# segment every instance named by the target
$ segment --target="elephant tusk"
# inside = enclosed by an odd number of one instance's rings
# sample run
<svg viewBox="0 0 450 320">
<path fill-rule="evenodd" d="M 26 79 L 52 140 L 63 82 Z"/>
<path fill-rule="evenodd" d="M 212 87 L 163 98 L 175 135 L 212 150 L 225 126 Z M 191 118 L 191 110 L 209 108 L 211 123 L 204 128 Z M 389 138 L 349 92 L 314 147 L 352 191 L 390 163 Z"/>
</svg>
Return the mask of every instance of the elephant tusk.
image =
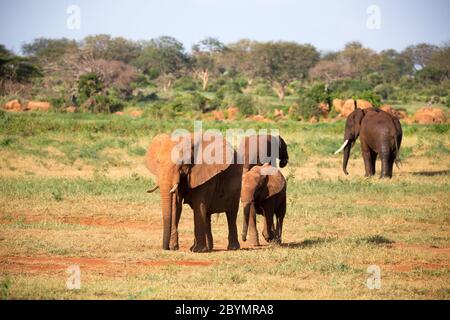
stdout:
<svg viewBox="0 0 450 320">
<path fill-rule="evenodd" d="M 350 140 L 345 140 L 345 142 L 343 144 L 334 154 L 338 154 L 340 152 L 345 148 L 349 141 Z"/>
<path fill-rule="evenodd" d="M 159 187 L 157 184 L 156 186 L 146 191 L 147 193 L 151 193 L 158 189 Z"/>
<path fill-rule="evenodd" d="M 174 193 L 177 189 L 178 187 L 178 183 L 174 185 L 170 191 L 170 193 Z"/>
</svg>

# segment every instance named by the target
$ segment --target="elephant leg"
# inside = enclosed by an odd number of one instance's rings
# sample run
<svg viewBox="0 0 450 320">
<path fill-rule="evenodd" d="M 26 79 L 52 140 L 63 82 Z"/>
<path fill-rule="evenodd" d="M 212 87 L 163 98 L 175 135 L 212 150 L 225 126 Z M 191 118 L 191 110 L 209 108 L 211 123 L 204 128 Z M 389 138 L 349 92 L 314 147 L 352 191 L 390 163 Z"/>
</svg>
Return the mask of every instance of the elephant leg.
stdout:
<svg viewBox="0 0 450 320">
<path fill-rule="evenodd" d="M 388 171 L 387 173 L 389 178 L 392 178 L 393 171 L 393 167 L 395 162 L 396 156 L 395 152 L 391 152 L 390 155 L 388 165 Z"/>
<path fill-rule="evenodd" d="M 265 220 L 264 230 L 263 231 L 263 235 L 264 237 L 267 242 L 271 242 L 274 238 L 273 216 L 274 212 L 273 207 L 274 206 L 268 205 L 263 208 Z"/>
<path fill-rule="evenodd" d="M 385 152 L 380 154 L 381 161 L 382 163 L 381 174 L 380 178 L 391 178 L 392 176 L 392 165 L 391 156 L 390 152 Z"/>
<path fill-rule="evenodd" d="M 251 204 L 250 211 L 248 220 L 248 224 L 249 236 L 248 235 L 249 240 L 249 244 L 253 246 L 258 246 L 260 245 L 257 227 L 256 216 L 256 211 L 255 204 Z M 245 215 L 244 217 L 244 221 L 246 219 Z"/>
<path fill-rule="evenodd" d="M 372 167 L 372 162 L 371 151 L 370 149 L 366 147 L 362 147 L 362 156 L 364 161 L 365 169 L 365 177 L 368 177 L 373 175 L 372 172 L 373 172 Z"/>
<path fill-rule="evenodd" d="M 206 221 L 206 226 L 207 226 L 206 230 L 206 234 L 207 246 L 208 250 L 211 251 L 213 250 L 213 240 L 211 224 L 211 214 L 207 214 Z"/>
<path fill-rule="evenodd" d="M 281 244 L 282 240 L 282 233 L 283 223 L 285 215 L 286 209 L 286 205 L 285 201 L 277 208 L 276 215 L 277 219 L 275 235 L 275 241 L 280 244 Z"/>
<path fill-rule="evenodd" d="M 195 240 L 193 245 L 190 250 L 193 252 L 209 252 L 206 241 L 207 219 L 207 212 L 206 207 L 204 203 L 200 203 L 200 205 L 196 206 L 194 210 L 194 228 Z"/>
<path fill-rule="evenodd" d="M 240 245 L 238 239 L 238 234 L 236 221 L 237 219 L 237 215 L 239 207 L 238 207 L 234 209 L 226 212 L 227 217 L 228 229 L 228 250 L 236 250 L 240 249 Z"/>
<path fill-rule="evenodd" d="M 373 177 L 376 173 L 376 160 L 378 155 L 377 154 L 375 151 L 371 150 L 370 152 L 371 160 L 371 174 Z"/>
<path fill-rule="evenodd" d="M 172 225 L 171 232 L 172 230 L 170 241 L 170 250 L 178 250 L 179 248 L 178 229 L 179 221 L 181 216 L 182 208 L 182 204 L 181 200 L 177 200 L 176 203 L 176 207 L 175 218 L 173 222 L 172 220 Z"/>
</svg>

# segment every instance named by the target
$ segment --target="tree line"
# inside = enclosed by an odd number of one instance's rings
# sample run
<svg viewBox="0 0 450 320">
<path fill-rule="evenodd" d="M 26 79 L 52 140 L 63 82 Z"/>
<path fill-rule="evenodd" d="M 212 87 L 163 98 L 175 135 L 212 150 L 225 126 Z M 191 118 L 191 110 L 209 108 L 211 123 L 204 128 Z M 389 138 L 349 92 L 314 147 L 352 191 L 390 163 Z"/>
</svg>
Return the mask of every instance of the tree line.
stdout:
<svg viewBox="0 0 450 320">
<path fill-rule="evenodd" d="M 225 44 L 217 39 L 208 37 L 195 44 L 188 51 L 175 37 L 163 36 L 146 41 L 136 41 L 104 34 L 87 36 L 82 40 L 40 38 L 22 45 L 23 55 L 19 56 L 0 45 L 0 96 L 40 97 L 58 105 L 78 105 L 90 110 L 102 109 L 101 105 L 112 105 L 131 99 L 142 101 L 154 98 L 156 94 L 177 90 L 215 93 L 218 99 L 230 93 L 251 93 L 257 95 L 273 95 L 283 102 L 288 94 L 300 94 L 306 88 L 319 84 L 325 89 L 349 96 L 359 92 L 371 92 L 382 99 L 407 100 L 412 98 L 449 103 L 450 41 L 439 46 L 425 43 L 410 46 L 399 52 L 392 49 L 377 52 L 357 42 L 350 42 L 340 51 L 322 52 L 310 44 L 282 41 L 261 42 L 243 39 L 233 43 Z"/>
</svg>

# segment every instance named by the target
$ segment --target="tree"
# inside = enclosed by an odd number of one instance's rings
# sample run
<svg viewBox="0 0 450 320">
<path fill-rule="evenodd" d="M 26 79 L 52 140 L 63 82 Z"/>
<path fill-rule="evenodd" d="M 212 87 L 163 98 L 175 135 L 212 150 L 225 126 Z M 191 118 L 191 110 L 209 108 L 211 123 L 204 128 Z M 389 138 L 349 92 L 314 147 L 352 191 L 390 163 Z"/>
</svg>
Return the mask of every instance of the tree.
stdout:
<svg viewBox="0 0 450 320">
<path fill-rule="evenodd" d="M 135 68 L 121 61 L 109 61 L 101 59 L 92 61 L 88 64 L 84 70 L 84 73 L 93 73 L 97 74 L 101 82 L 104 86 L 104 90 L 116 90 L 122 98 L 126 98 L 131 95 L 132 91 L 131 85 L 137 78 L 138 73 Z"/>
<path fill-rule="evenodd" d="M 33 78 L 40 77 L 42 76 L 41 70 L 27 58 L 18 56 L 15 55 L 4 47 L 4 45 L 0 45 L 0 95 L 13 94 L 18 94 L 24 91 L 24 84 L 29 84 Z"/>
<path fill-rule="evenodd" d="M 238 41 L 227 45 L 227 49 L 222 54 L 218 56 L 218 67 L 228 70 L 234 73 L 240 73 L 246 76 L 248 79 L 249 84 L 251 84 L 256 76 L 256 72 L 255 67 L 253 56 L 253 50 L 256 43 L 257 42 L 246 39 L 242 39 Z"/>
<path fill-rule="evenodd" d="M 196 44 L 192 46 L 193 63 L 194 71 L 194 77 L 200 79 L 202 83 L 202 88 L 205 92 L 208 86 L 211 74 L 217 72 L 216 63 L 217 57 L 221 54 L 228 50 L 223 43 L 216 38 L 209 37 L 204 39 Z"/>
<path fill-rule="evenodd" d="M 284 100 L 286 89 L 289 84 L 295 80 L 304 80 L 307 78 L 309 69 L 315 65 L 319 59 L 319 54 L 315 47 L 309 44 L 301 45 L 294 42 L 268 42 L 264 43 L 258 43 L 254 45 L 254 54 L 256 74 L 268 80 L 271 86 L 277 94 L 280 100 Z"/>
<path fill-rule="evenodd" d="M 361 43 L 357 42 L 351 42 L 345 45 L 345 49 L 341 52 L 340 57 L 345 63 L 349 65 L 353 77 L 358 77 L 361 79 L 363 75 L 367 74 L 374 71 L 377 67 L 379 62 L 378 55 L 373 50 L 368 48 L 364 48 Z"/>
<path fill-rule="evenodd" d="M 76 41 L 67 39 L 66 38 L 58 39 L 39 38 L 31 42 L 22 46 L 22 52 L 27 56 L 28 56 L 38 63 L 39 65 L 44 66 L 49 63 L 53 63 L 60 60 L 64 56 L 68 54 L 75 54 L 79 51 Z"/>
<path fill-rule="evenodd" d="M 378 72 L 381 74 L 384 81 L 390 83 L 394 82 L 398 82 L 402 76 L 412 74 L 414 67 L 411 61 L 408 57 L 403 54 L 401 54 L 394 50 L 391 49 L 382 51 L 379 56 L 379 61 Z"/>
<path fill-rule="evenodd" d="M 145 73 L 150 74 L 155 74 L 161 83 L 164 91 L 168 90 L 172 85 L 174 80 L 178 78 L 182 75 L 182 71 L 186 66 L 188 62 L 188 58 L 184 50 L 183 44 L 174 38 L 165 36 L 164 36 L 151 40 L 143 45 L 142 52 L 133 63 Z"/>
<path fill-rule="evenodd" d="M 341 52 L 329 54 L 323 57 L 319 63 L 310 70 L 310 76 L 314 79 L 319 79 L 329 84 L 334 81 L 342 80 L 352 78 L 357 78 L 361 79 L 377 69 L 379 65 L 379 57 L 373 50 L 363 47 L 361 43 L 357 42 L 349 42 Z"/>
<path fill-rule="evenodd" d="M 429 62 L 429 67 L 436 69 L 434 70 L 439 70 L 443 75 L 444 77 L 440 80 L 448 80 L 450 77 L 450 41 L 447 41 L 444 45 L 434 52 Z"/>
<path fill-rule="evenodd" d="M 439 49 L 437 46 L 425 43 L 421 43 L 416 45 L 412 45 L 406 48 L 403 52 L 404 55 L 410 59 L 416 69 L 416 70 L 421 69 L 427 66 L 431 59 L 434 53 Z"/>
<path fill-rule="evenodd" d="M 125 63 L 129 63 L 138 57 L 141 49 L 140 44 L 126 39 L 122 37 L 116 37 L 114 38 L 106 34 L 101 34 L 97 35 L 92 35 L 84 38 L 81 44 L 83 50 L 91 55 L 93 59 L 98 60 L 100 59 L 113 61 L 111 60 L 121 61 Z"/>
</svg>

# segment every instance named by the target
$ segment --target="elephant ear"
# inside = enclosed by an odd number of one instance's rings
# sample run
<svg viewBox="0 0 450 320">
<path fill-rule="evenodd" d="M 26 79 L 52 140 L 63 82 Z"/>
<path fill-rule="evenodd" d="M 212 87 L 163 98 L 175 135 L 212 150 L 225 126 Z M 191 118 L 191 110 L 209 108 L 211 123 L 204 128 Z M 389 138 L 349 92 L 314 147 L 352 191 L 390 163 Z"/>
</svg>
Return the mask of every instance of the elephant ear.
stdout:
<svg viewBox="0 0 450 320">
<path fill-rule="evenodd" d="M 195 188 L 205 183 L 221 172 L 227 169 L 233 161 L 235 155 L 235 151 L 227 141 L 220 134 L 204 134 L 203 137 L 194 137 L 193 142 L 193 149 L 194 160 L 189 173 L 189 188 Z"/>
<path fill-rule="evenodd" d="M 170 143 L 170 136 L 166 134 L 161 134 L 154 137 L 147 151 L 145 158 L 145 164 L 147 168 L 150 172 L 152 176 L 156 183 L 158 183 L 158 176 L 159 172 L 160 162 L 159 156 L 161 155 L 161 151 L 164 146 Z"/>
<path fill-rule="evenodd" d="M 354 133 L 355 139 L 358 138 L 360 130 L 362 119 L 363 119 L 365 115 L 365 111 L 362 109 L 356 109 L 353 113 L 354 129 Z"/>
<path fill-rule="evenodd" d="M 287 149 L 287 145 L 283 138 L 280 136 L 278 136 L 279 140 L 279 155 L 280 159 L 289 159 L 288 151 Z"/>
<path fill-rule="evenodd" d="M 262 167 L 261 174 L 267 174 L 267 187 L 268 193 L 266 197 L 267 198 L 269 198 L 279 193 L 285 188 L 286 182 L 284 177 L 280 171 L 278 169 L 267 164 L 266 164 Z"/>
</svg>

